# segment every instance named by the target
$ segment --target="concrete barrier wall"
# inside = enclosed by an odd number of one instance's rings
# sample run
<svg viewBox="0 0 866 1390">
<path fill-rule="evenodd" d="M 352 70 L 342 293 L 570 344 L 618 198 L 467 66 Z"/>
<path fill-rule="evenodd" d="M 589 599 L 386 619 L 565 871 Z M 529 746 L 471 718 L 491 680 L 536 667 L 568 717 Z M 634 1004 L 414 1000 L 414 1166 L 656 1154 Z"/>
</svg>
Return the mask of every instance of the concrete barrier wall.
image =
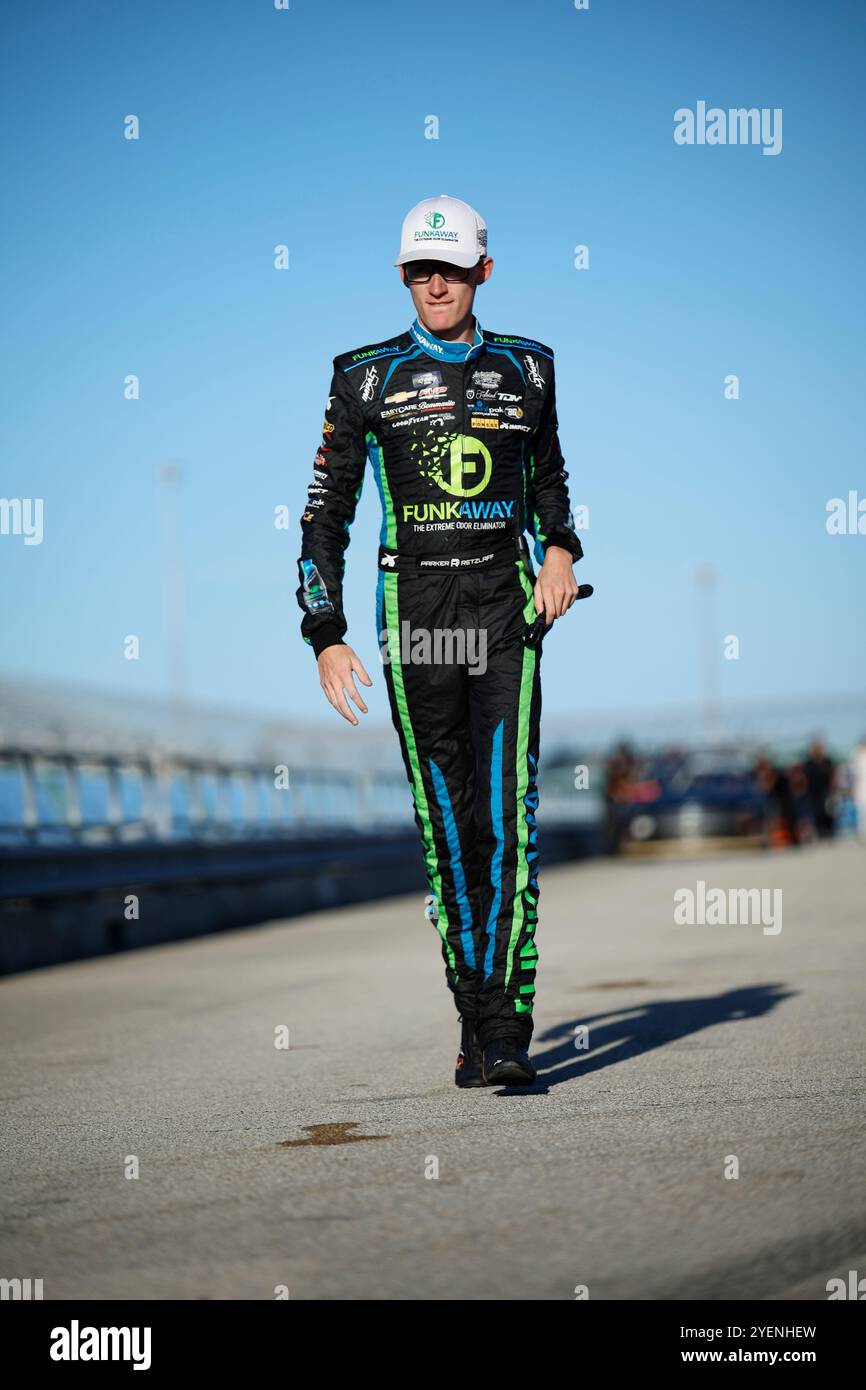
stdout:
<svg viewBox="0 0 866 1390">
<path fill-rule="evenodd" d="M 0 854 L 0 974 L 7 974 L 314 912 L 318 910 L 416 892 L 422 900 L 427 891 L 419 841 L 415 830 L 404 835 L 352 835 L 230 844 L 146 844 L 118 847 L 42 847 Z M 599 852 L 599 831 L 593 826 L 547 827 L 540 832 L 543 863 L 563 862 Z M 138 917 L 127 916 L 129 895 L 136 896 Z"/>
</svg>

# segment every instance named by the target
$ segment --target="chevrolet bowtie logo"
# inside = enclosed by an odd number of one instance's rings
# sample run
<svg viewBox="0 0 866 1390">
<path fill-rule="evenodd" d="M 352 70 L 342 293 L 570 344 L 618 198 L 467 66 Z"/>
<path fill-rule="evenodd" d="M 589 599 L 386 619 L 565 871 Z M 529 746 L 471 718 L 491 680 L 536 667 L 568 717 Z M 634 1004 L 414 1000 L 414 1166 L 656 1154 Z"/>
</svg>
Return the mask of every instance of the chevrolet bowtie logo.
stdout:
<svg viewBox="0 0 866 1390">
<path fill-rule="evenodd" d="M 382 558 L 380 563 L 382 567 L 394 568 L 397 559 L 397 555 L 384 555 Z"/>
</svg>

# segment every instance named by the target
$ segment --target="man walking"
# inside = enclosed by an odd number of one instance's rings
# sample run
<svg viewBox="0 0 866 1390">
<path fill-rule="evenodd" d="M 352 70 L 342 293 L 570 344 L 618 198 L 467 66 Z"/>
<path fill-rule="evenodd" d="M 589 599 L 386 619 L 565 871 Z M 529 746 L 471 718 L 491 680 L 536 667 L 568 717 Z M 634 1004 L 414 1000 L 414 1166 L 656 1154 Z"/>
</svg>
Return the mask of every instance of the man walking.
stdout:
<svg viewBox="0 0 866 1390">
<path fill-rule="evenodd" d="M 468 204 L 444 195 L 422 201 L 404 219 L 398 266 L 417 314 L 407 332 L 335 357 L 328 407 L 303 520 L 298 600 L 304 612 L 301 631 L 317 657 L 321 684 L 330 703 L 353 725 L 366 706 L 355 682 L 372 684 L 358 656 L 346 643 L 342 591 L 345 552 L 368 457 L 381 499 L 377 625 L 391 710 L 413 796 L 435 921 L 462 1028 L 455 1080 L 459 1086 L 532 1083 L 536 1074 L 529 1057 L 537 953 L 538 853 L 536 821 L 540 696 L 540 649 L 526 637 L 539 614 L 547 625 L 565 613 L 579 594 L 572 567 L 583 551 L 573 527 L 557 427 L 553 351 L 520 335 L 483 331 L 473 312 L 475 291 L 492 273 L 485 222 Z M 525 531 L 533 535 L 538 574 L 533 573 Z"/>
</svg>

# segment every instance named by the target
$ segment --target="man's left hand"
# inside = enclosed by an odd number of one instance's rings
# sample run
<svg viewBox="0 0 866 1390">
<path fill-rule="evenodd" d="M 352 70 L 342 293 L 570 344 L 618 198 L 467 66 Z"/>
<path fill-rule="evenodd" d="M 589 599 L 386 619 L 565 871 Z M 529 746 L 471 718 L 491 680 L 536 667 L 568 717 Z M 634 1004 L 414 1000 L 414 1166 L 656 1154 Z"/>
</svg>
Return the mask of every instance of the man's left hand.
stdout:
<svg viewBox="0 0 866 1390">
<path fill-rule="evenodd" d="M 537 575 L 534 591 L 535 607 L 538 614 L 544 612 L 548 626 L 557 618 L 562 616 L 576 600 L 578 593 L 578 585 L 573 572 L 574 556 L 563 547 L 549 546 L 545 553 L 545 560 Z"/>
</svg>

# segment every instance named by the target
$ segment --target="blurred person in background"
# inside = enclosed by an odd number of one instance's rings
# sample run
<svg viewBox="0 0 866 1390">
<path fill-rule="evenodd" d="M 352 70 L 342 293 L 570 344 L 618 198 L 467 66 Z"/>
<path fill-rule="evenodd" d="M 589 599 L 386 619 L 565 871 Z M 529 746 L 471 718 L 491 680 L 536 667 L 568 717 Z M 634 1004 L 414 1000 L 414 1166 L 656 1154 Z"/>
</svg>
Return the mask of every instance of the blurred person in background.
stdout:
<svg viewBox="0 0 866 1390">
<path fill-rule="evenodd" d="M 835 765 L 828 755 L 823 741 L 816 737 L 811 743 L 808 757 L 803 766 L 811 818 L 818 838 L 831 838 L 835 830 Z"/>
<path fill-rule="evenodd" d="M 755 769 L 756 780 L 764 798 L 767 834 L 770 847 L 777 848 L 799 844 L 796 804 L 788 775 L 763 753 L 757 759 Z"/>
<path fill-rule="evenodd" d="M 858 834 L 862 843 L 866 844 L 866 734 L 864 734 L 852 755 L 851 764 L 853 787 L 853 799 L 856 810 Z"/>
<path fill-rule="evenodd" d="M 787 771 L 797 828 L 797 839 L 802 844 L 810 843 L 815 837 L 815 830 L 808 782 L 803 761 L 792 763 Z"/>
<path fill-rule="evenodd" d="M 636 760 L 634 751 L 627 742 L 623 741 L 612 751 L 607 760 L 604 791 L 605 807 L 604 830 L 604 847 L 606 853 L 617 854 L 620 850 L 623 831 L 623 824 L 618 805 L 627 798 L 630 785 L 634 778 L 636 769 Z"/>
</svg>

